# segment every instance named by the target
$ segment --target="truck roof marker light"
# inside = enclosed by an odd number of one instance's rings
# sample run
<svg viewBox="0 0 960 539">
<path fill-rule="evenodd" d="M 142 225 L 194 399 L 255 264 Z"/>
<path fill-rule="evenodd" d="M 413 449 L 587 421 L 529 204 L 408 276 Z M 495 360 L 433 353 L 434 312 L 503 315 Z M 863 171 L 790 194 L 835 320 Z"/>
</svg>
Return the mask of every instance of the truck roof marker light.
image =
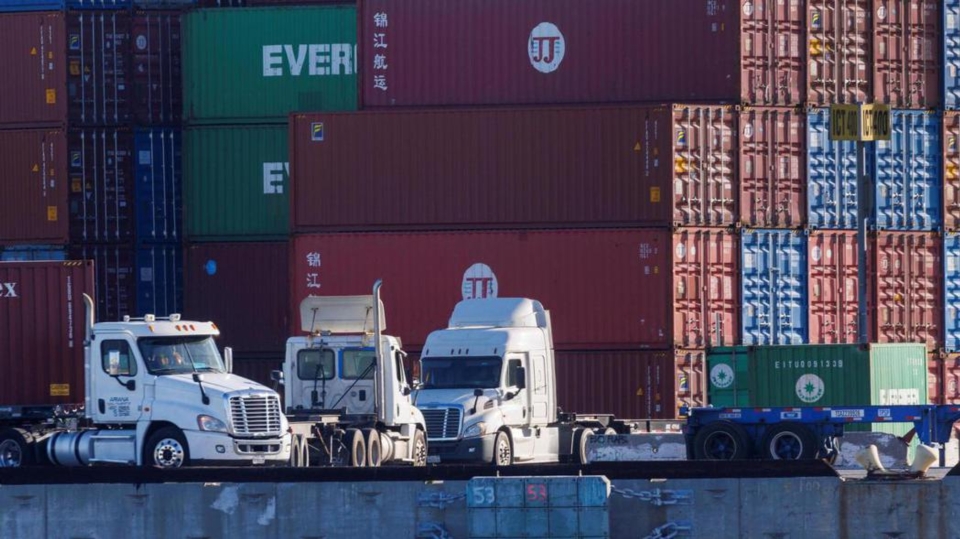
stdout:
<svg viewBox="0 0 960 539">
<path fill-rule="evenodd" d="M 173 313 L 169 315 L 170 322 L 171 321 L 176 322 L 181 320 L 181 315 L 178 313 Z"/>
<path fill-rule="evenodd" d="M 156 322 L 156 318 L 154 314 L 145 314 L 144 317 L 144 321 L 148 323 Z"/>
</svg>

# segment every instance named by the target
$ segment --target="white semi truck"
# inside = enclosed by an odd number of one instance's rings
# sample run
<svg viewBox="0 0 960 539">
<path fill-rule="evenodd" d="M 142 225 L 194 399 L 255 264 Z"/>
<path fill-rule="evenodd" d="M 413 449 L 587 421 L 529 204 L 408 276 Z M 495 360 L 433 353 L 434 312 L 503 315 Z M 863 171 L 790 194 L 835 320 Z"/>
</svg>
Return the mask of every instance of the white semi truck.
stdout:
<svg viewBox="0 0 960 539">
<path fill-rule="evenodd" d="M 227 350 L 225 364 L 213 339 L 220 334 L 214 323 L 181 320 L 176 314 L 161 318 L 151 315 L 136 319 L 127 317 L 118 322 L 94 323 L 93 300 L 83 293 L 86 315 L 84 344 L 85 398 L 83 405 L 65 406 L 3 405 L 0 409 L 0 468 L 37 464 L 80 466 L 99 464 L 139 465 L 172 468 L 201 464 L 285 464 L 290 457 L 291 435 L 277 392 L 231 373 L 232 354 Z M 37 361 L 43 357 L 43 350 L 35 350 Z"/>
<path fill-rule="evenodd" d="M 538 301 L 522 298 L 488 298 L 462 301 L 456 305 L 447 328 L 430 333 L 424 345 L 420 361 L 421 375 L 414 401 L 426 419 L 430 462 L 485 462 L 500 466 L 524 462 L 586 461 L 585 449 L 588 437 L 594 434 L 625 434 L 635 430 L 633 425 L 604 414 L 587 416 L 560 413 L 557 404 L 555 362 L 549 313 Z"/>
<path fill-rule="evenodd" d="M 289 338 L 283 370 L 273 376 L 284 385 L 286 409 L 294 435 L 292 461 L 295 466 L 325 465 L 358 467 L 391 464 L 426 465 L 427 453 L 426 427 L 422 413 L 413 405 L 410 395 L 412 390 L 406 379 L 402 346 L 398 338 L 381 334 L 386 327 L 378 280 L 374 285 L 372 295 L 350 296 L 309 296 L 301 302 L 301 326 L 306 336 Z"/>
</svg>

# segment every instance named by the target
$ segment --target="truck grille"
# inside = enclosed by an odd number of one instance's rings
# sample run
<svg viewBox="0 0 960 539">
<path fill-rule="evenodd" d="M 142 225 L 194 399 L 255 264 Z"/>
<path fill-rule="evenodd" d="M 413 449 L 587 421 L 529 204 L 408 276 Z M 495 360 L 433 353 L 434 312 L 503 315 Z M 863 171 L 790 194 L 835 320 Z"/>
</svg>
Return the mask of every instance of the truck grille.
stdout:
<svg viewBox="0 0 960 539">
<path fill-rule="evenodd" d="M 230 410 L 233 432 L 237 435 L 268 436 L 279 436 L 281 427 L 281 416 L 279 400 L 276 395 L 244 395 L 229 397 Z"/>
<path fill-rule="evenodd" d="M 449 408 L 427 409 L 421 408 L 426 424 L 427 436 L 429 440 L 449 440 L 456 439 L 459 434 L 462 411 L 460 408 Z"/>
</svg>

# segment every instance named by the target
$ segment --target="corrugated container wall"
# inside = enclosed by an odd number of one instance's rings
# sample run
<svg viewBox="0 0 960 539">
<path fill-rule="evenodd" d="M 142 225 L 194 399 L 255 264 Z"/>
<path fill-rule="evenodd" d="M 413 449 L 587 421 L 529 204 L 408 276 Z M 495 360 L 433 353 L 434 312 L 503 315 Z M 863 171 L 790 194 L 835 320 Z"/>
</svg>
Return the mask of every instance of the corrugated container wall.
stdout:
<svg viewBox="0 0 960 539">
<path fill-rule="evenodd" d="M 815 108 L 808 112 L 807 177 L 808 223 L 811 228 L 840 229 L 857 229 L 857 202 L 858 192 L 856 142 L 834 142 L 830 140 L 830 125 L 829 108 Z M 872 169 L 873 154 L 867 151 L 864 167 L 868 170 Z"/>
<path fill-rule="evenodd" d="M 944 239 L 944 273 L 943 277 L 945 313 L 944 326 L 944 339 L 943 344 L 946 351 L 951 352 L 960 352 L 960 236 L 956 233 L 947 233 Z"/>
<path fill-rule="evenodd" d="M 809 343 L 814 344 L 850 344 L 859 342 L 859 316 L 857 238 L 856 231 L 834 231 L 824 230 L 811 232 L 808 239 L 809 253 L 808 259 L 809 323 Z"/>
<path fill-rule="evenodd" d="M 69 148 L 69 174 L 70 190 L 69 201 L 70 233 L 71 241 L 85 243 L 127 243 L 133 241 L 135 229 L 134 218 L 134 194 L 135 188 L 133 164 L 133 134 L 127 128 L 90 128 L 86 129 L 71 129 L 68 136 Z"/>
<path fill-rule="evenodd" d="M 0 261 L 6 262 L 17 261 L 62 261 L 66 260 L 66 255 L 65 246 L 53 245 L 16 245 L 0 247 Z"/>
<path fill-rule="evenodd" d="M 960 404 L 960 354 L 948 354 L 943 361 L 943 373 L 942 378 L 943 398 L 944 404 L 952 404 L 956 405 Z"/>
<path fill-rule="evenodd" d="M 728 106 L 656 106 L 404 111 L 295 115 L 291 122 L 293 232 L 356 230 L 662 225 L 671 224 L 717 226 L 732 224 L 736 221 L 736 114 Z"/>
<path fill-rule="evenodd" d="M 222 346 L 232 346 L 237 353 L 270 353 L 282 356 L 291 326 L 290 316 L 296 314 L 295 326 L 299 328 L 299 307 L 290 310 L 289 246 L 287 242 L 262 243 L 196 244 L 186 248 L 185 318 L 214 321 L 222 331 Z"/>
<path fill-rule="evenodd" d="M 135 14 L 132 24 L 132 45 L 134 97 L 133 118 L 140 125 L 178 125 L 182 118 L 183 102 L 181 13 L 176 11 L 142 11 Z M 141 7 L 148 7 L 152 4 L 146 3 Z"/>
<path fill-rule="evenodd" d="M 943 270 L 942 259 L 943 239 L 936 233 L 910 232 L 879 232 L 871 240 L 868 269 L 870 280 L 870 311 L 874 318 L 871 330 L 871 341 L 885 343 L 925 343 L 930 350 L 936 350 L 943 345 L 942 327 L 944 307 Z"/>
<path fill-rule="evenodd" d="M 728 229 L 683 227 L 676 230 L 673 235 L 673 326 L 674 332 L 673 345 L 685 348 L 704 348 L 710 346 L 731 345 L 739 342 L 740 330 L 740 307 L 739 303 L 740 285 L 740 239 L 738 234 Z"/>
<path fill-rule="evenodd" d="M 807 77 L 807 100 L 810 105 L 825 106 L 835 103 L 871 102 L 873 42 L 871 35 L 872 5 L 874 0 L 809 0 L 807 18 L 808 64 Z"/>
<path fill-rule="evenodd" d="M 0 405 L 46 405 L 84 403 L 84 314 L 83 294 L 94 295 L 93 266 L 88 262 L 0 262 L 0 282 L 6 283 L 0 298 L 0 358 L 4 375 L 0 379 Z"/>
<path fill-rule="evenodd" d="M 224 240 L 245 241 L 286 238 L 289 233 L 290 198 L 287 125 L 241 125 L 214 127 L 192 127 L 184 130 L 183 169 L 185 207 L 184 224 L 189 241 L 207 241 Z"/>
<path fill-rule="evenodd" d="M 565 412 L 588 413 L 610 413 L 619 418 L 635 418 L 672 419 L 678 417 L 682 405 L 704 405 L 705 393 L 702 389 L 692 387 L 702 380 L 703 366 L 702 352 L 676 353 L 671 350 L 658 351 L 559 351 L 556 357 L 558 406 Z"/>
<path fill-rule="evenodd" d="M 0 12 L 48 11 L 59 11 L 66 8 L 71 10 L 112 9 L 125 9 L 129 8 L 131 4 L 131 0 L 2 0 L 0 3 Z"/>
<path fill-rule="evenodd" d="M 136 184 L 135 198 L 136 202 L 136 239 L 140 242 L 176 242 L 180 240 L 182 228 L 182 184 L 181 133 L 179 129 L 171 128 L 148 128 L 136 130 L 134 134 L 134 173 Z"/>
<path fill-rule="evenodd" d="M 943 93 L 944 107 L 949 110 L 955 110 L 960 109 L 960 0 L 943 0 L 943 9 L 944 34 L 943 43 L 943 80 L 944 84 Z"/>
<path fill-rule="evenodd" d="M 873 79 L 873 102 L 887 104 L 892 107 L 917 109 L 940 108 L 941 102 L 940 76 L 942 68 L 940 44 L 942 9 L 940 5 L 944 0 L 873 0 L 873 59 L 871 63 Z"/>
<path fill-rule="evenodd" d="M 513 231 L 485 232 L 332 234 L 299 235 L 293 238 L 292 290 L 288 312 L 298 313 L 300 301 L 309 294 L 349 295 L 366 293 L 375 280 L 382 277 L 388 332 L 401 337 L 406 348 L 419 349 L 430 331 L 446 327 L 455 303 L 463 299 L 492 296 L 537 298 L 551 311 L 556 347 L 565 350 L 667 348 L 673 344 L 673 305 L 671 289 L 672 233 L 665 229 L 611 230 Z M 291 320 L 290 331 L 299 334 L 299 320 Z"/>
<path fill-rule="evenodd" d="M 183 256 L 183 248 L 178 244 L 146 244 L 136 247 L 136 302 L 135 311 L 136 315 L 153 314 L 160 316 L 166 316 L 172 313 L 182 313 L 184 307 L 183 298 L 184 279 L 183 274 L 184 261 Z"/>
<path fill-rule="evenodd" d="M 740 165 L 740 221 L 745 226 L 761 228 L 800 228 L 806 223 L 806 135 L 806 112 L 795 108 L 778 108 L 752 107 L 741 110 L 739 117 L 740 133 L 739 145 Z"/>
<path fill-rule="evenodd" d="M 67 38 L 66 33 L 65 14 L 61 12 L 35 12 L 37 13 L 0 14 L 0 62 L 4 67 L 4 76 L 0 78 L 0 95 L 5 96 L 0 101 L 0 124 L 7 126 L 51 123 L 59 124 L 65 121 L 69 97 L 66 93 L 68 71 L 66 63 Z"/>
<path fill-rule="evenodd" d="M 765 2 L 741 3 L 728 0 L 652 0 L 634 3 L 617 0 L 535 0 L 519 3 L 508 0 L 465 0 L 452 4 L 444 0 L 363 0 L 360 4 L 362 95 L 364 107 L 405 106 L 589 103 L 672 100 L 717 101 L 763 105 L 794 105 L 803 102 L 804 69 L 803 11 L 797 2 L 772 6 Z"/>
<path fill-rule="evenodd" d="M 927 403 L 927 353 L 922 344 L 871 344 L 867 345 L 832 345 L 729 347 L 711 349 L 707 354 L 709 377 L 708 396 L 713 406 L 816 406 L 922 404 Z"/>
<path fill-rule="evenodd" d="M 960 136 L 960 113 L 949 111 L 944 113 L 942 141 L 943 147 L 943 170 L 942 174 L 943 186 L 943 221 L 945 230 L 952 231 L 960 230 L 960 145 L 957 140 Z"/>
<path fill-rule="evenodd" d="M 203 9 L 190 12 L 183 19 L 183 44 L 184 120 L 192 124 L 284 122 L 291 111 L 344 111 L 357 109 L 356 42 L 357 23 L 355 6 L 300 6 L 295 7 L 251 8 L 241 10 Z"/>
<path fill-rule="evenodd" d="M 67 138 L 64 130 L 51 128 L 19 131 L 0 130 L 0 168 L 3 172 L 5 196 L 0 197 L 0 242 L 7 244 L 17 243 L 30 244 L 43 243 L 66 244 L 69 238 L 68 214 L 67 157 Z"/>
<path fill-rule="evenodd" d="M 808 314 L 807 237 L 802 233 L 795 231 L 764 229 L 744 229 L 742 233 L 742 311 L 743 345 L 797 344 L 806 343 L 808 338 Z"/>
<path fill-rule="evenodd" d="M 944 399 L 944 392 L 945 370 L 946 358 L 942 357 L 940 352 L 928 352 L 927 363 L 927 374 L 928 402 L 931 404 L 945 404 Z"/>
</svg>

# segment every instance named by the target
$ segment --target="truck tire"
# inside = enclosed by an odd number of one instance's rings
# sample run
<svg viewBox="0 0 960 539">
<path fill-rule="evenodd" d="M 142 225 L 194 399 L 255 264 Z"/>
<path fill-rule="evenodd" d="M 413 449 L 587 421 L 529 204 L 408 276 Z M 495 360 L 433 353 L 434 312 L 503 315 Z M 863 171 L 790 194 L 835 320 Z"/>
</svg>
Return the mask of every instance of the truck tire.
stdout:
<svg viewBox="0 0 960 539">
<path fill-rule="evenodd" d="M 812 431 L 807 427 L 799 423 L 785 422 L 772 425 L 767 429 L 762 438 L 760 448 L 761 458 L 772 460 L 806 460 L 815 459 L 819 450 L 819 444 Z"/>
<path fill-rule="evenodd" d="M 348 429 L 347 434 L 348 446 L 350 450 L 350 466 L 355 467 L 365 467 L 367 462 L 366 452 L 366 445 L 363 434 L 359 429 Z"/>
<path fill-rule="evenodd" d="M 144 449 L 144 456 L 143 460 L 144 466 L 152 466 L 167 469 L 181 468 L 189 465 L 189 451 L 185 437 L 177 427 L 164 427 L 154 432 L 147 440 Z"/>
<path fill-rule="evenodd" d="M 374 428 L 362 429 L 363 437 L 366 442 L 367 466 L 372 467 L 379 467 L 382 462 L 382 453 L 381 449 L 380 433 Z"/>
<path fill-rule="evenodd" d="M 424 431 L 417 429 L 414 434 L 412 442 L 413 446 L 412 453 L 413 466 L 418 467 L 426 466 L 427 462 L 428 450 L 426 437 Z"/>
<path fill-rule="evenodd" d="M 32 464 L 34 463 L 34 441 L 32 436 L 29 432 L 16 428 L 7 428 L 0 430 L 0 468 L 15 468 Z"/>
<path fill-rule="evenodd" d="M 745 431 L 740 425 L 727 421 L 720 421 L 706 425 L 701 428 L 694 438 L 694 455 L 696 460 L 740 460 L 749 458 L 750 454 L 749 439 Z"/>
<path fill-rule="evenodd" d="M 509 466 L 513 464 L 513 451 L 512 442 L 506 432 L 501 431 L 497 433 L 494 444 L 494 450 L 491 464 L 495 466 Z"/>
<path fill-rule="evenodd" d="M 581 428 L 576 431 L 574 436 L 575 462 L 583 465 L 588 463 L 586 447 L 589 437 L 590 436 L 595 434 L 594 430 L 590 428 Z"/>
</svg>

